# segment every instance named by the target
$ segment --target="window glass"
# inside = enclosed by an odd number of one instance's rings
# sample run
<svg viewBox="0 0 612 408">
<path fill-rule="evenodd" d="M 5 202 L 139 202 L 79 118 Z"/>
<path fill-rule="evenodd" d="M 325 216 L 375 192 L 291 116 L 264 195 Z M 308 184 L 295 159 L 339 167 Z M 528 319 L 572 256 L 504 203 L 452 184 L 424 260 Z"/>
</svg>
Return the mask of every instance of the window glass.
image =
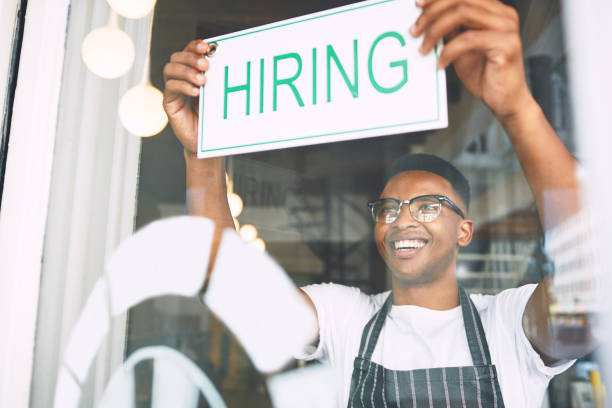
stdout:
<svg viewBox="0 0 612 408">
<path fill-rule="evenodd" d="M 503 395 L 507 406 L 564 407 L 603 403 L 597 348 L 595 352 L 576 353 L 589 339 L 593 284 L 588 211 L 578 212 L 576 183 L 556 183 L 553 189 L 545 183 L 568 169 L 529 166 L 549 159 L 529 146 L 531 136 L 534 140 L 555 133 L 550 152 L 568 162 L 579 158 L 572 120 L 572 102 L 568 88 L 568 62 L 559 0 L 508 2 L 515 9 L 494 9 L 506 19 L 516 13 L 521 37 L 526 83 L 546 122 L 534 118 L 532 131 L 506 118 L 506 126 L 466 86 L 453 66 L 446 68 L 449 127 L 442 129 L 237 155 L 225 159 L 227 195 L 214 198 L 224 203 L 227 200 L 240 238 L 223 237 L 213 272 L 227 272 L 226 281 L 206 281 L 206 290 L 198 296 L 156 296 L 129 309 L 124 335 L 124 365 L 133 371 L 122 372 L 111 380 L 104 398 L 135 398 L 137 408 L 179 398 L 188 406 L 221 406 L 213 402 L 220 398 L 230 407 L 269 407 L 282 390 L 348 392 L 351 376 L 339 379 L 321 369 L 313 359 L 294 359 L 280 370 L 285 376 L 263 375 L 257 350 L 267 350 L 271 345 L 256 343 L 265 336 L 265 317 L 249 343 L 229 321 L 269 307 L 270 316 L 282 316 L 284 304 L 271 305 L 264 294 L 273 280 L 289 304 L 304 293 L 317 310 L 321 347 L 304 351 L 337 363 L 343 354 L 356 354 L 361 344 L 367 349 L 372 331 L 379 348 L 372 347 L 374 358 L 386 367 L 381 378 L 391 381 L 407 360 L 419 368 L 409 375 L 422 375 L 422 384 L 430 383 L 430 376 L 453 377 L 454 371 L 436 371 L 440 367 L 470 366 L 477 378 L 491 374 L 492 392 L 497 399 L 495 384 L 499 376 L 502 391 L 512 388 L 510 377 L 518 379 L 519 396 Z M 155 87 L 164 90 L 164 67 L 191 39 L 203 39 L 348 4 L 348 1 L 321 0 L 295 3 L 276 0 L 198 2 L 157 0 L 151 43 L 151 81 Z M 170 126 L 156 136 L 141 139 L 134 231 L 146 231 L 154 222 L 192 213 L 194 202 L 214 190 L 186 188 L 185 151 Z M 448 282 L 439 277 L 451 269 L 459 285 L 459 302 L 439 303 L 444 294 L 412 304 L 406 296 L 426 293 L 421 288 Z M 408 173 L 394 170 L 398 160 L 408 154 L 434 155 L 453 164 L 441 173 L 419 167 Z M 157 251 L 177 254 L 169 272 L 178 276 L 190 268 L 183 234 L 168 227 L 168 234 L 177 233 L 174 248 L 150 247 L 145 257 L 152 259 Z M 380 338 L 377 329 L 362 333 L 362 328 L 383 305 L 392 288 L 394 307 L 389 302 L 389 317 Z M 137 265 L 142 281 L 131 281 L 132 287 L 147 286 L 158 278 L 157 269 L 166 266 L 143 261 Z M 547 298 L 530 293 L 544 293 L 548 282 L 555 296 L 548 315 L 528 313 Z M 474 353 L 480 350 L 485 361 L 487 342 L 497 375 L 480 372 Z M 303 293 L 287 291 L 280 277 L 285 272 L 292 284 L 305 288 Z M 396 199 L 379 212 L 373 209 L 377 198 Z M 404 334 L 424 341 L 402 350 Z M 113 286 L 112 276 L 95 287 L 101 292 Z M 185 221 L 184 231 L 208 227 Z M 428 261 L 420 265 L 418 254 L 430 253 Z M 426 272 L 416 278 L 410 276 L 413 267 Z M 580 358 L 574 363 L 558 356 L 572 355 Z M 394 388 L 399 396 L 411 388 L 407 386 Z M 471 188 L 464 195 L 462 173 Z M 341 396 L 329 406 L 347 405 Z M 434 392 L 435 398 L 444 398 L 444 388 Z M 564 341 L 549 347 L 555 337 Z M 519 160 L 517 151 L 529 151 Z M 462 384 L 464 371 L 456 370 Z"/>
</svg>

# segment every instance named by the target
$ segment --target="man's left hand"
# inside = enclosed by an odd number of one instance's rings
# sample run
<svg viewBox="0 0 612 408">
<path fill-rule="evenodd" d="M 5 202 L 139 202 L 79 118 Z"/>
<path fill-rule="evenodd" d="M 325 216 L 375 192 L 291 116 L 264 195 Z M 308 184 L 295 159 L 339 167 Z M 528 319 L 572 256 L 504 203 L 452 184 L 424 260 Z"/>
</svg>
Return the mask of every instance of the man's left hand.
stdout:
<svg viewBox="0 0 612 408">
<path fill-rule="evenodd" d="M 423 35 L 423 41 L 420 50 L 423 54 L 429 53 L 442 38 L 447 41 L 439 57 L 438 64 L 439 68 L 444 68 L 453 63 L 458 76 L 465 86 L 485 103 L 499 119 L 509 118 L 520 112 L 521 107 L 526 106 L 533 100 L 526 83 L 523 63 L 518 14 L 515 9 L 496 0 L 419 0 L 416 4 L 424 10 L 409 32 L 416 37 Z"/>
</svg>

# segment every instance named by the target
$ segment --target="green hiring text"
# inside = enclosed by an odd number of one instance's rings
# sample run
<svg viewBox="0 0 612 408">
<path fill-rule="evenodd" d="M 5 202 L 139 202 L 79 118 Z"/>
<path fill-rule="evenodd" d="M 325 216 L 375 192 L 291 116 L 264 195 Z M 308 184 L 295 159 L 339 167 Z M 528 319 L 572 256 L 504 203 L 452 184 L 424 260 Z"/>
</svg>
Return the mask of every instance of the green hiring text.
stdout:
<svg viewBox="0 0 612 408">
<path fill-rule="evenodd" d="M 265 83 L 272 87 L 272 110 L 276 112 L 279 108 L 278 88 L 288 87 L 299 107 L 305 106 L 304 100 L 300 91 L 295 83 L 302 73 L 303 63 L 302 56 L 296 52 L 291 52 L 272 57 L 272 79 Z M 328 103 L 332 102 L 332 90 L 337 88 L 332 87 L 332 69 L 338 71 L 353 98 L 359 98 L 359 52 L 358 41 L 356 38 L 353 42 L 353 57 L 351 62 L 341 61 L 332 45 L 327 45 L 325 49 L 326 73 L 326 99 Z M 389 62 L 389 68 L 401 68 L 402 78 L 392 86 L 382 86 L 375 76 L 373 67 L 376 56 L 376 48 L 383 41 L 394 41 L 400 45 L 400 51 L 406 44 L 403 36 L 396 31 L 388 31 L 376 37 L 369 48 L 367 55 L 367 65 L 369 82 L 376 91 L 385 94 L 394 93 L 401 89 L 408 81 L 408 62 L 405 58 Z M 240 84 L 229 86 L 229 66 L 225 66 L 223 96 L 224 101 L 223 118 L 228 119 L 228 97 L 230 93 L 245 92 L 245 115 L 250 116 L 251 88 L 251 61 L 246 61 L 246 81 Z M 259 65 L 259 113 L 264 113 L 264 94 L 271 91 L 264 88 L 265 66 L 263 57 Z M 312 69 L 312 105 L 317 105 L 317 49 L 313 48 L 311 53 Z M 293 74 L 283 77 L 279 77 L 279 64 L 290 62 L 296 67 Z"/>
</svg>

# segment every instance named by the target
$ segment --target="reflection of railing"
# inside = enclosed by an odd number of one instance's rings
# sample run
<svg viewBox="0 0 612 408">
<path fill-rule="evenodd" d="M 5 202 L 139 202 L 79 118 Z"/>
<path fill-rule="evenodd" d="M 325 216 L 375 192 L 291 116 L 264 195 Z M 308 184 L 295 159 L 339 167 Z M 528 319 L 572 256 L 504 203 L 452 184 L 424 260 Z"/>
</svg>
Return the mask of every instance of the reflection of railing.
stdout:
<svg viewBox="0 0 612 408">
<path fill-rule="evenodd" d="M 472 289 L 476 293 L 491 294 L 496 294 L 504 289 L 517 286 L 524 280 L 528 264 L 532 259 L 531 255 L 525 254 L 488 252 L 490 253 L 459 253 L 457 260 L 457 278 L 463 286 L 469 290 Z"/>
<path fill-rule="evenodd" d="M 371 241 L 371 233 L 369 216 L 363 203 L 357 204 L 344 194 L 330 192 L 327 179 L 321 179 L 314 182 L 310 182 L 293 192 L 294 196 L 288 205 L 288 211 L 295 221 L 290 226 L 300 232 L 304 241 L 316 255 L 320 258 L 324 265 L 324 274 L 321 280 L 328 281 L 332 280 L 337 282 L 361 287 L 365 289 L 371 287 L 369 266 L 372 254 L 368 247 Z M 357 221 L 363 224 L 363 232 L 359 227 Z M 355 238 L 355 230 L 359 231 Z M 350 224 L 346 223 L 350 218 Z"/>
<path fill-rule="evenodd" d="M 600 261 L 597 254 L 604 252 L 602 240 L 594 236 L 596 221 L 587 207 L 547 232 L 547 250 L 554 267 L 555 273 L 552 282 L 551 292 L 554 294 L 555 302 L 550 309 L 555 313 L 565 314 L 580 313 L 591 313 L 599 311 L 603 288 Z"/>
<path fill-rule="evenodd" d="M 288 201 L 288 211 L 295 221 L 289 226 L 298 230 L 302 236 L 305 242 L 316 242 L 321 241 L 330 236 L 331 228 L 331 200 L 329 194 L 328 183 L 324 180 L 309 183 L 303 182 L 298 189 L 292 191 L 291 197 Z M 308 195 L 302 191 L 309 190 Z M 316 252 L 321 257 L 325 256 Z M 318 249 L 312 248 L 314 252 Z"/>
<path fill-rule="evenodd" d="M 522 277 L 523 273 L 511 272 L 493 272 L 487 271 L 473 272 L 467 271 L 469 272 L 462 272 L 456 276 L 460 279 L 469 279 L 473 278 L 478 279 L 501 279 L 518 280 Z"/>
<path fill-rule="evenodd" d="M 504 254 L 488 253 L 484 254 L 468 253 L 460 253 L 457 258 L 458 261 L 471 261 L 475 260 L 488 261 L 515 261 L 526 262 L 528 258 L 524 255 L 518 254 Z"/>
</svg>

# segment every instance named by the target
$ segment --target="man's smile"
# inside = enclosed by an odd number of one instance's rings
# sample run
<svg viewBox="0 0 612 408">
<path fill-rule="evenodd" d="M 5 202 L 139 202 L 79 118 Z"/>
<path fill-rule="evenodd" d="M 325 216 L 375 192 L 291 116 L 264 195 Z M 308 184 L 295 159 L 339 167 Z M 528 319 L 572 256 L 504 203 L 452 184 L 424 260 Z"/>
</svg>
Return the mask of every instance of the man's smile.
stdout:
<svg viewBox="0 0 612 408">
<path fill-rule="evenodd" d="M 421 237 L 392 237 L 387 240 L 387 246 L 391 253 L 396 257 L 406 259 L 414 257 L 417 254 L 429 243 L 429 239 Z"/>
</svg>

